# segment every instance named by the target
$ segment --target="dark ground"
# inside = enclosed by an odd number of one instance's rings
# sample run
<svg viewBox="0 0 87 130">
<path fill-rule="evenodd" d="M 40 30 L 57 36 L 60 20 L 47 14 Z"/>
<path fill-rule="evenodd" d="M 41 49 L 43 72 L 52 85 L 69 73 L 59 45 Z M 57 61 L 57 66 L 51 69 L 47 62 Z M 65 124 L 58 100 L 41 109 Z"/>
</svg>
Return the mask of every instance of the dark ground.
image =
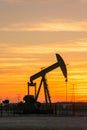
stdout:
<svg viewBox="0 0 87 130">
<path fill-rule="evenodd" d="M 1 117 L 0 120 L 0 130 L 87 130 L 87 117 L 58 117 L 54 116 L 56 117 L 52 116 L 43 116 L 29 115 L 31 116 L 23 117 L 25 116 L 19 117 Z"/>
</svg>

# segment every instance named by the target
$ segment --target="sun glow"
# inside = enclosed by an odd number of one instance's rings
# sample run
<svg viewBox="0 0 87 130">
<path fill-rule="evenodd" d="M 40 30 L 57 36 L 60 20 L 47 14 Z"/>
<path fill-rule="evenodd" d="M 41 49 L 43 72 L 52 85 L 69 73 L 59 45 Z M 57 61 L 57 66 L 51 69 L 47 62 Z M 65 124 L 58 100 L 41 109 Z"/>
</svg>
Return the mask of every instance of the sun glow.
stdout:
<svg viewBox="0 0 87 130">
<path fill-rule="evenodd" d="M 46 68 L 53 64 L 57 62 L 55 54 L 57 53 L 61 55 L 64 60 L 67 67 L 68 75 L 68 81 L 66 85 L 65 78 L 60 68 L 60 67 L 50 72 L 46 75 L 48 87 L 50 92 L 51 99 L 53 102 L 62 101 L 66 101 L 66 96 L 68 102 L 73 100 L 78 101 L 87 101 L 87 0 L 42 0 L 0 0 L 0 58 L 0 102 L 6 98 L 7 98 L 14 102 L 18 101 L 18 99 L 23 100 L 23 96 L 27 94 L 27 82 L 30 81 L 30 76 L 38 72 L 43 68 Z M 44 97 L 43 90 L 42 88 L 39 100 L 44 101 Z M 37 89 L 40 82 L 40 78 L 34 81 L 37 82 Z M 66 90 L 67 87 L 67 92 Z"/>
<path fill-rule="evenodd" d="M 49 46 L 27 46 L 21 46 L 21 47 L 13 44 L 7 47 L 5 45 L 0 45 L 1 47 L 2 52 L 0 58 L 1 63 L 0 64 L 0 78 L 1 94 L 0 92 L 1 98 L 4 98 L 4 96 L 12 99 L 12 102 L 15 98 L 17 101 L 17 94 L 20 94 L 20 100 L 22 100 L 24 95 L 28 94 L 27 93 L 27 82 L 29 81 L 29 77 L 34 74 L 40 71 L 42 67 L 47 67 L 57 62 L 54 54 L 55 50 L 59 50 L 60 54 L 63 50 L 64 53 L 63 56 L 69 54 L 70 56 L 72 51 L 72 54 L 74 50 L 75 51 L 75 55 L 82 52 L 86 51 L 86 46 L 85 42 L 83 45 L 80 41 L 80 43 L 78 43 L 70 45 L 67 42 L 67 46 L 65 45 L 56 45 L 55 47 L 51 44 L 49 49 Z M 67 97 L 69 101 L 71 101 L 72 93 L 72 85 L 70 84 L 75 84 L 75 100 L 78 101 L 82 100 L 81 96 L 82 97 L 84 97 L 84 101 L 85 101 L 87 97 L 86 98 L 87 73 L 87 64 L 86 60 L 81 59 L 84 61 L 79 60 L 79 55 L 74 58 L 65 57 L 64 59 L 66 64 L 69 62 L 70 62 L 68 66 L 67 64 L 68 76 L 68 80 Z M 46 75 L 48 84 L 52 101 L 65 101 L 66 99 L 66 86 L 65 79 L 62 73 L 60 68 L 59 68 L 55 70 Z M 42 100 L 44 103 L 44 97 L 40 95 L 39 100 Z M 37 82 L 37 89 L 40 81 L 40 79 L 38 79 Z M 79 46 L 78 50 L 77 47 L 77 46 Z M 43 93 L 43 89 L 42 92 L 40 93 Z M 85 56 L 84 59 L 86 58 Z M 14 92 L 14 97 L 13 95 Z"/>
</svg>

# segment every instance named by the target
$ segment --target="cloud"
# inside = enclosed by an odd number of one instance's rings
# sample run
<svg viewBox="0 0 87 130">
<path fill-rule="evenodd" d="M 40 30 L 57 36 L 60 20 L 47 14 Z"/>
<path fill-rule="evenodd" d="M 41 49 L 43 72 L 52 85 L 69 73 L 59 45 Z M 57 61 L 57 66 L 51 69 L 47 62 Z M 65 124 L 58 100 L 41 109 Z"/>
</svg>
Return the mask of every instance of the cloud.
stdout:
<svg viewBox="0 0 87 130">
<path fill-rule="evenodd" d="M 68 43 L 61 44 L 60 42 L 60 44 L 54 43 L 47 43 L 46 45 L 40 44 L 41 45 L 34 44 L 36 45 L 28 44 L 24 44 L 20 46 L 20 44 L 16 43 L 18 44 L 8 43 L 10 44 L 4 43 L 0 44 L 0 51 L 1 53 L 0 58 L 3 57 L 3 58 L 7 57 L 11 59 L 12 58 L 20 58 L 21 61 L 21 57 L 25 59 L 30 57 L 27 56 L 31 55 L 35 55 L 38 54 L 36 55 L 52 54 L 57 52 L 62 53 L 62 52 L 65 53 L 73 53 L 74 51 L 75 55 L 77 53 L 82 53 L 80 54 L 81 56 L 83 52 L 85 55 L 86 53 L 86 56 L 85 59 L 87 56 L 86 52 L 87 52 L 87 39 L 80 39 L 82 40 L 73 41 L 72 40 L 70 44 L 70 40 Z"/>
<path fill-rule="evenodd" d="M 20 23 L 9 25 L 8 26 L 0 27 L 0 31 L 23 31 L 21 32 L 25 31 L 29 32 L 30 31 L 48 31 L 52 32 L 57 31 L 55 32 L 60 31 L 68 31 L 75 32 L 79 32 L 84 31 L 82 32 L 87 32 L 87 22 L 85 21 L 81 21 L 71 22 L 73 21 L 67 22 L 62 22 L 64 21 L 60 22 L 46 22 L 42 23 L 44 22 L 38 23 Z"/>
<path fill-rule="evenodd" d="M 87 2 L 87 0 L 81 0 L 82 4 L 83 3 Z"/>
<path fill-rule="evenodd" d="M 6 3 L 17 3 L 17 2 L 20 2 L 20 0 L 0 0 L 0 2 L 6 2 Z M 22 0 L 21 1 L 22 1 Z"/>
</svg>

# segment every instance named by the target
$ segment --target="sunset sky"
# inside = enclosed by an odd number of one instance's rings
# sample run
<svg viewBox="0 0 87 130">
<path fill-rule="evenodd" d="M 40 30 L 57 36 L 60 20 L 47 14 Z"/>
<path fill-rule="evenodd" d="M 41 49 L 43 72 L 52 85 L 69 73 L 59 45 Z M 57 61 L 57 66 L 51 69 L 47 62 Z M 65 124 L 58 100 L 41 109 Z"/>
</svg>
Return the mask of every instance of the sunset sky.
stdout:
<svg viewBox="0 0 87 130">
<path fill-rule="evenodd" d="M 57 62 L 55 54 L 57 53 L 61 55 L 65 62 L 67 66 L 68 73 L 67 94 L 67 101 L 87 101 L 87 0 L 0 0 L 0 101 L 1 101 L 7 98 L 12 102 L 16 102 L 22 100 L 27 93 L 27 83 L 32 75 L 40 71 L 42 67 L 47 67 Z M 46 76 L 52 102 L 61 101 L 66 101 L 66 86 L 65 79 L 60 69 L 61 68 L 56 68 L 56 69 L 48 73 Z M 39 100 L 44 102 L 43 90 L 42 88 L 40 95 Z M 39 85 L 40 78 L 34 81 L 37 83 L 37 89 Z M 33 93 L 33 88 L 31 88 L 31 93 Z"/>
</svg>

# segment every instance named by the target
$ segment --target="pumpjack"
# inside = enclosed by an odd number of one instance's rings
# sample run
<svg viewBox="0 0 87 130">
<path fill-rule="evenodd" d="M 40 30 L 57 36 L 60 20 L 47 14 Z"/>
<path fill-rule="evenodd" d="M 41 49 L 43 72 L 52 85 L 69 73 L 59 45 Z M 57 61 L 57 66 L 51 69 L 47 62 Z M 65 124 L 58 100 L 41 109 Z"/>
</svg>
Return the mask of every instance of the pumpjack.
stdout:
<svg viewBox="0 0 87 130">
<path fill-rule="evenodd" d="M 50 110 L 52 110 L 52 106 L 51 99 L 48 87 L 46 79 L 46 74 L 51 71 L 57 68 L 57 67 L 61 67 L 60 68 L 65 78 L 66 83 L 67 81 L 67 70 L 66 65 L 64 61 L 60 55 L 58 54 L 56 54 L 56 56 L 57 62 L 48 67 L 43 69 L 39 72 L 31 76 L 30 77 L 30 82 L 28 82 L 28 95 L 32 96 L 30 94 L 30 89 L 29 91 L 30 87 L 34 87 L 35 89 L 35 93 L 34 98 L 36 103 L 38 99 L 38 98 L 41 88 L 41 87 L 43 83 L 44 91 L 45 101 L 46 105 L 49 104 L 50 108 Z M 36 89 L 36 83 L 33 81 L 35 80 L 40 77 L 41 77 L 41 79 L 37 92 Z"/>
</svg>

